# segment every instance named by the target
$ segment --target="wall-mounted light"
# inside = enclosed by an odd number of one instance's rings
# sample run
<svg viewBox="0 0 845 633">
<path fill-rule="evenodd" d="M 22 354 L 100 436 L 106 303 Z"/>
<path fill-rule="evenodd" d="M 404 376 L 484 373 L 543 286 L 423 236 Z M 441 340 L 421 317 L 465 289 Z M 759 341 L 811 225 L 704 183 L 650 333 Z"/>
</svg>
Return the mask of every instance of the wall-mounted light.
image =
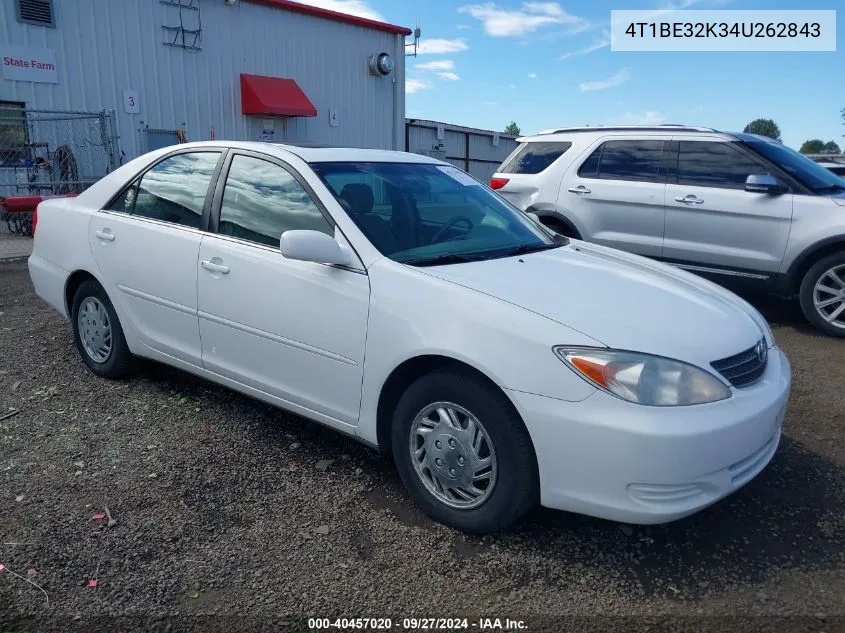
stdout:
<svg viewBox="0 0 845 633">
<path fill-rule="evenodd" d="M 387 53 L 380 53 L 369 58 L 369 70 L 371 74 L 381 76 L 386 76 L 391 74 L 394 69 L 394 62 L 392 57 Z"/>
</svg>

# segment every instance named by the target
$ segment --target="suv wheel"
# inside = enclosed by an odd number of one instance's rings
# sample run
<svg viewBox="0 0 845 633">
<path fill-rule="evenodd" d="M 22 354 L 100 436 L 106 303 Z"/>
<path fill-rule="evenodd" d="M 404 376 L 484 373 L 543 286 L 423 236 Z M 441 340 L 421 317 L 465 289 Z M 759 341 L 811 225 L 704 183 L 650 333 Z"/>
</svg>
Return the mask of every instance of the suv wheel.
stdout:
<svg viewBox="0 0 845 633">
<path fill-rule="evenodd" d="M 818 329 L 827 334 L 839 337 L 845 337 L 845 252 L 840 252 L 824 258 L 811 267 L 804 277 L 800 290 L 800 301 L 802 309 L 807 319 Z"/>
<path fill-rule="evenodd" d="M 544 226 L 558 234 L 565 237 L 577 239 L 577 236 L 573 230 L 563 222 L 552 218 L 542 218 L 541 222 Z"/>
<path fill-rule="evenodd" d="M 392 450 L 399 474 L 416 503 L 434 520 L 468 532 L 491 533 L 508 528 L 540 501 L 536 459 L 528 432 L 513 406 L 499 390 L 478 377 L 466 372 L 451 370 L 437 372 L 421 377 L 406 390 L 395 409 L 392 430 Z"/>
</svg>

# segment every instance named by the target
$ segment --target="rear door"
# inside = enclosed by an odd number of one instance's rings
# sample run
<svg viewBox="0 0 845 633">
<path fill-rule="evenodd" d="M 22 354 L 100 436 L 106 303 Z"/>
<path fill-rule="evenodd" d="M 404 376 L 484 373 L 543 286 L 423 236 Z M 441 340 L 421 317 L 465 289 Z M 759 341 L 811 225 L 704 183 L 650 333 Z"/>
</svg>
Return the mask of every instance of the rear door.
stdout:
<svg viewBox="0 0 845 633">
<path fill-rule="evenodd" d="M 665 214 L 665 155 L 672 137 L 649 136 L 644 138 L 604 139 L 597 142 L 571 166 L 564 178 L 558 201 L 558 209 L 574 223 L 585 240 L 646 256 L 659 258 L 662 254 Z"/>
<path fill-rule="evenodd" d="M 157 163 L 127 187 L 109 208 L 94 215 L 89 225 L 89 243 L 107 292 L 123 309 L 121 317 L 127 319 L 145 346 L 196 366 L 202 362 L 197 313 L 197 262 L 200 244 L 210 208 L 213 182 L 222 162 L 222 151 L 194 151 L 170 155 Z"/>
<path fill-rule="evenodd" d="M 663 257 L 669 260 L 731 273 L 757 276 L 777 273 L 784 255 L 792 221 L 793 197 L 792 192 L 776 195 L 747 192 L 744 187 L 747 177 L 753 174 L 774 174 L 772 168 L 757 157 L 731 142 L 715 138 L 678 138 L 673 147 L 677 159 L 672 169 L 666 195 L 667 207 Z"/>
</svg>

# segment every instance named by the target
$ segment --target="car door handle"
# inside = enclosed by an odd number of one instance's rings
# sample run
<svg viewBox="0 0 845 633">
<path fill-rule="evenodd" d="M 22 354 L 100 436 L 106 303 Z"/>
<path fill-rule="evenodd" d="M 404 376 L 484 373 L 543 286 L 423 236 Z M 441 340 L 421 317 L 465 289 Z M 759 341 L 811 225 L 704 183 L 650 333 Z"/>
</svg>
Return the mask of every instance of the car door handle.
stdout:
<svg viewBox="0 0 845 633">
<path fill-rule="evenodd" d="M 568 189 L 569 192 L 581 195 L 590 194 L 591 190 L 586 187 L 582 185 L 577 186 L 579 187 L 573 187 Z"/>
<path fill-rule="evenodd" d="M 201 262 L 201 266 L 205 269 L 214 272 L 222 274 L 228 274 L 230 271 L 229 267 L 224 265 L 215 263 L 211 261 L 205 260 Z"/>
<path fill-rule="evenodd" d="M 115 236 L 111 232 L 99 230 L 95 232 L 96 237 L 102 240 L 106 241 L 110 241 L 110 242 L 115 240 Z"/>
<path fill-rule="evenodd" d="M 693 194 L 691 194 L 684 197 L 676 197 L 675 200 L 677 202 L 689 204 L 700 204 L 705 203 L 703 199 L 699 198 Z"/>
</svg>

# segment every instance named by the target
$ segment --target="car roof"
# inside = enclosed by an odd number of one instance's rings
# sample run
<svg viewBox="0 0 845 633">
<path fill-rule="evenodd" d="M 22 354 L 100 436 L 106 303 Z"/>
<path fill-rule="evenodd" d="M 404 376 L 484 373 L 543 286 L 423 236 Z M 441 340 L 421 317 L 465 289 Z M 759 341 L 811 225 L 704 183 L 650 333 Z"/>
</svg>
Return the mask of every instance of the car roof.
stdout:
<svg viewBox="0 0 845 633">
<path fill-rule="evenodd" d="M 283 159 L 288 157 L 292 154 L 309 163 L 328 162 L 383 162 L 433 164 L 448 164 L 431 157 L 399 151 L 343 147 L 325 147 L 308 144 L 303 144 L 276 142 L 242 141 L 208 141 L 183 144 L 179 147 L 185 148 L 196 147 L 222 147 L 247 150 L 273 155 Z"/>
<path fill-rule="evenodd" d="M 555 128 L 542 131 L 537 134 L 518 138 L 517 142 L 546 142 L 578 135 L 586 135 L 601 136 L 607 134 L 666 135 L 688 136 L 692 137 L 704 135 L 711 137 L 715 136 L 727 140 L 755 141 L 776 142 L 771 139 L 752 134 L 727 132 L 721 131 L 711 128 L 668 124 L 652 126 L 643 125 Z"/>
</svg>

